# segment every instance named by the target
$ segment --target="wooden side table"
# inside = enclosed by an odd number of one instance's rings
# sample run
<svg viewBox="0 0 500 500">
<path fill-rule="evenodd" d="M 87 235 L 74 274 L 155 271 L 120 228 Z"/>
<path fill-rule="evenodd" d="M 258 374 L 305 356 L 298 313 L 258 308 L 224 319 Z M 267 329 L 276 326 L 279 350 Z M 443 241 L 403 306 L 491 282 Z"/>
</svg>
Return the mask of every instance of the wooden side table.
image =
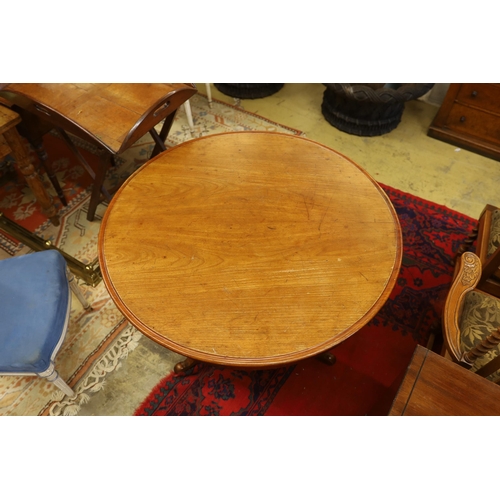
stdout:
<svg viewBox="0 0 500 500">
<path fill-rule="evenodd" d="M 389 415 L 396 416 L 493 416 L 500 415 L 500 387 L 480 376 L 421 346 L 417 346 L 405 376 L 390 410 Z"/>
<path fill-rule="evenodd" d="M 17 113 L 6 107 L 0 105 L 0 135 L 5 139 L 4 146 L 2 150 L 3 156 L 10 153 L 14 156 L 18 169 L 24 177 L 27 183 L 41 207 L 43 212 L 51 221 L 57 227 L 60 223 L 59 217 L 52 198 L 46 190 L 34 166 L 30 160 L 29 154 L 24 145 L 16 127 L 21 121 L 21 117 Z"/>
<path fill-rule="evenodd" d="M 83 84 L 67 83 L 61 84 L 13 83 L 0 85 L 0 96 L 12 103 L 21 115 L 25 123 L 32 124 L 36 119 L 43 125 L 31 128 L 30 133 L 32 142 L 41 143 L 36 131 L 41 135 L 50 129 L 55 128 L 67 143 L 92 178 L 93 184 L 87 219 L 93 220 L 97 206 L 103 198 L 109 201 L 112 195 L 103 186 L 107 169 L 110 163 L 110 157 L 122 153 L 139 139 L 149 132 L 155 142 L 152 157 L 165 149 L 164 143 L 172 124 L 177 109 L 197 92 L 194 84 L 174 83 L 115 84 L 93 83 Z M 68 133 L 84 139 L 97 147 L 100 152 L 101 161 L 96 170 L 92 169 L 74 145 Z M 163 121 L 161 132 L 157 133 L 154 127 Z"/>
</svg>

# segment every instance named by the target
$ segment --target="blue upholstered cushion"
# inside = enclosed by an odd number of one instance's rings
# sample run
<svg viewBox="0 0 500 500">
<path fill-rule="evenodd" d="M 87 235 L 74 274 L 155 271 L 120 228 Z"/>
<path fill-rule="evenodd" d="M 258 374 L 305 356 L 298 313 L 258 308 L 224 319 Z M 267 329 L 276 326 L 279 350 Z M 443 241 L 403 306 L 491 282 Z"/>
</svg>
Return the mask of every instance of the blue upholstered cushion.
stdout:
<svg viewBox="0 0 500 500">
<path fill-rule="evenodd" d="M 70 294 L 66 273 L 66 263 L 61 254 L 55 250 L 49 250 L 0 260 L 0 373 L 19 372 L 37 373 L 46 370 L 49 366 L 51 357 L 63 333 Z"/>
</svg>

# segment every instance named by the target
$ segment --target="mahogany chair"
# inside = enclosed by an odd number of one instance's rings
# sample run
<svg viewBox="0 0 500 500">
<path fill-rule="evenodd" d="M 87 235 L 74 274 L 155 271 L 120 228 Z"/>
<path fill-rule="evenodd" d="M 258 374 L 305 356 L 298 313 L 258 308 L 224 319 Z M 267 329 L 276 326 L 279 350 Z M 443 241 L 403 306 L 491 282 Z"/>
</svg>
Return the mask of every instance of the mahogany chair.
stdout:
<svg viewBox="0 0 500 500">
<path fill-rule="evenodd" d="M 74 396 L 74 392 L 60 377 L 55 369 L 54 360 L 63 343 L 66 334 L 71 306 L 71 291 L 73 291 L 86 310 L 91 308 L 75 281 L 74 276 L 69 273 L 63 256 L 57 250 L 48 250 L 0 260 L 0 375 L 37 375 L 52 382 L 68 396 Z"/>
<path fill-rule="evenodd" d="M 464 252 L 458 259 L 456 272 L 446 300 L 443 317 L 443 333 L 446 350 L 452 360 L 478 374 L 495 382 L 500 382 L 500 299 L 478 289 L 477 286 L 480 280 L 482 268 L 480 258 L 472 252 Z"/>
<path fill-rule="evenodd" d="M 487 204 L 483 210 L 479 218 L 478 225 L 474 231 L 470 234 L 458 252 L 457 257 L 468 251 L 474 242 L 476 242 L 476 247 L 475 252 L 478 256 L 481 262 L 482 272 L 477 288 L 497 297 L 500 297 L 500 209 L 494 206 Z"/>
</svg>

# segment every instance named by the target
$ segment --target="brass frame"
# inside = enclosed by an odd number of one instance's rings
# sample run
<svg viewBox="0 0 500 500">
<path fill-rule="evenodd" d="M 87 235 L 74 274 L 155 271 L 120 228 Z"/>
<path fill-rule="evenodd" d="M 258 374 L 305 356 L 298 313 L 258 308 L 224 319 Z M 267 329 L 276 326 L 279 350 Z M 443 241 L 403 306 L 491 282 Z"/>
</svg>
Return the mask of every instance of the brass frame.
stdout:
<svg viewBox="0 0 500 500">
<path fill-rule="evenodd" d="M 36 235 L 9 219 L 0 211 L 0 228 L 22 243 L 26 245 L 33 250 L 37 251 L 41 251 L 50 249 L 54 249 L 60 252 L 66 261 L 71 272 L 76 276 L 84 281 L 88 285 L 94 287 L 98 285 L 102 279 L 102 277 L 97 257 L 91 264 L 85 264 L 79 261 L 62 250 L 54 246 L 50 240 L 45 240 Z"/>
</svg>

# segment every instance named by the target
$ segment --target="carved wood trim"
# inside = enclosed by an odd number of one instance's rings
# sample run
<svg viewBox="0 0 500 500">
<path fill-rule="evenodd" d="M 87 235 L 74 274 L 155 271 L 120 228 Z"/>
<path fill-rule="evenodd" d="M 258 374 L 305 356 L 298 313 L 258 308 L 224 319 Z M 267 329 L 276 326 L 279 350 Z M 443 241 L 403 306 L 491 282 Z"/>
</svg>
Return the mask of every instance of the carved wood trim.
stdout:
<svg viewBox="0 0 500 500">
<path fill-rule="evenodd" d="M 463 253 L 463 272 L 461 281 L 463 286 L 469 287 L 478 280 L 481 273 L 481 268 L 479 264 L 479 260 L 476 255 L 470 252 Z"/>
<path fill-rule="evenodd" d="M 456 274 L 452 282 L 446 301 L 443 316 L 443 335 L 446 347 L 452 358 L 456 362 L 463 362 L 463 354 L 460 347 L 460 333 L 459 322 L 463 306 L 463 302 L 467 293 L 475 288 L 479 280 L 481 273 L 481 263 L 479 257 L 471 252 L 465 252 L 457 262 L 457 267 Z"/>
</svg>

